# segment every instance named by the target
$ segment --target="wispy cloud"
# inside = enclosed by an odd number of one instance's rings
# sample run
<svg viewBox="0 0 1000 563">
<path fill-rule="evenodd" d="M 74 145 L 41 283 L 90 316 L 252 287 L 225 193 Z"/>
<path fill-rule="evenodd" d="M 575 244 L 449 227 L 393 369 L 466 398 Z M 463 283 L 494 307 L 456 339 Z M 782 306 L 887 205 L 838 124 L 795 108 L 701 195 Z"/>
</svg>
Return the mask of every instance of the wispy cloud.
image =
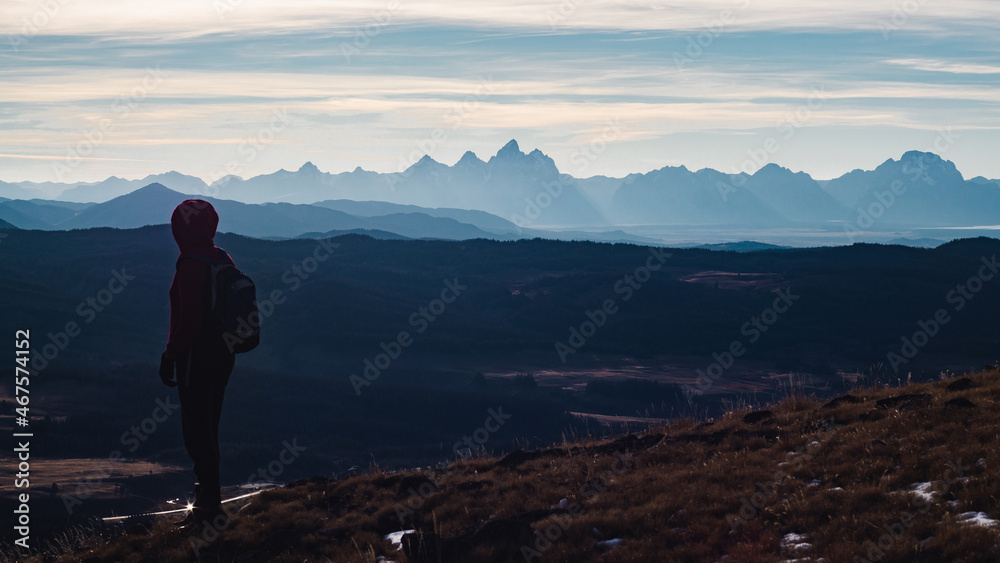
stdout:
<svg viewBox="0 0 1000 563">
<path fill-rule="evenodd" d="M 38 155 L 10 154 L 0 153 L 0 158 L 38 160 L 42 160 L 51 162 L 63 156 L 61 155 Z M 92 157 L 78 156 L 82 160 L 108 162 L 150 162 L 163 163 L 168 161 L 158 160 L 139 159 L 117 158 L 110 158 Z"/>
<path fill-rule="evenodd" d="M 911 68 L 923 71 L 938 72 L 957 74 L 1000 74 L 1000 65 L 980 64 L 942 60 L 924 59 L 893 59 L 886 61 L 887 63 Z"/>
<path fill-rule="evenodd" d="M 161 172 L 163 167 L 141 163 L 173 159 L 183 171 L 203 176 L 227 161 L 278 107 L 295 116 L 295 122 L 247 167 L 247 172 L 298 167 L 306 155 L 327 171 L 366 167 L 390 172 L 437 128 L 451 127 L 446 117 L 487 79 L 494 87 L 435 150 L 434 157 L 447 162 L 470 148 L 489 155 L 511 138 L 540 148 L 561 163 L 600 131 L 605 119 L 619 119 L 623 129 L 592 171 L 620 175 L 659 161 L 726 167 L 707 158 L 742 161 L 744 152 L 799 110 L 817 87 L 829 100 L 800 126 L 813 131 L 782 151 L 805 169 L 824 169 L 836 145 L 865 146 L 858 139 L 878 139 L 880 156 L 895 156 L 914 147 L 917 136 L 946 127 L 981 132 L 980 143 L 1000 143 L 1000 118 L 995 79 L 1000 70 L 1000 3 L 990 0 L 903 3 L 863 0 L 805 4 L 788 0 L 563 0 L 490 2 L 363 0 L 333 3 L 316 0 L 180 0 L 163 4 L 144 0 L 14 0 L 0 3 L 0 147 L 5 169 L 32 179 L 52 179 L 47 154 L 59 159 L 101 120 L 116 117 L 115 102 L 129 97 L 150 67 L 159 68 L 164 78 L 104 139 L 88 163 L 73 172 L 91 181 L 117 172 L 126 161 L 138 172 Z M 991 158 L 960 143 L 950 153 L 964 169 L 995 177 L 1000 173 Z M 345 44 L 365 47 L 347 58 L 341 50 Z M 809 141 L 815 149 L 813 157 L 795 152 Z"/>
<path fill-rule="evenodd" d="M 49 2 L 6 2 L 0 5 L 0 33 L 19 33 L 33 21 L 42 21 L 45 34 L 87 34 L 140 35 L 152 33 L 180 38 L 219 33 L 288 33 L 307 30 L 345 30 L 371 21 L 387 9 L 399 13 L 394 19 L 400 23 L 443 24 L 519 27 L 554 30 L 583 29 L 634 30 L 698 30 L 731 12 L 739 12 L 728 24 L 731 29 L 877 29 L 879 19 L 889 21 L 897 7 L 891 3 L 860 0 L 804 4 L 791 0 L 706 0 L 696 3 L 678 0 L 507 0 L 503 2 L 362 0 L 334 3 L 318 0 L 289 0 L 281 2 L 242 0 L 175 0 L 167 3 L 147 0 L 53 0 Z M 1000 20 L 1000 7 L 993 0 L 951 0 L 947 2 L 923 2 L 907 24 L 915 27 L 947 31 L 957 23 L 979 27 L 994 27 L 988 22 Z"/>
</svg>

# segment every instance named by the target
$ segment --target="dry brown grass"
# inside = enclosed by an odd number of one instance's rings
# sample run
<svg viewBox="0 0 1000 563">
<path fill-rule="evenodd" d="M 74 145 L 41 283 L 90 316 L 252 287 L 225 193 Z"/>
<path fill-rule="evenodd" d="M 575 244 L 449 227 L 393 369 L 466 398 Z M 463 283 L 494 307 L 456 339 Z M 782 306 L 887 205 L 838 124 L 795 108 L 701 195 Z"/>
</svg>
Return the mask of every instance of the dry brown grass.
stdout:
<svg viewBox="0 0 1000 563">
<path fill-rule="evenodd" d="M 614 441 L 568 443 L 533 456 L 479 459 L 455 463 L 434 477 L 427 472 L 377 473 L 335 481 L 316 479 L 260 494 L 199 554 L 202 561 L 374 561 L 379 555 L 400 563 L 436 559 L 440 549 L 443 561 L 605 561 L 609 563 L 661 561 L 783 561 L 806 557 L 831 562 L 878 561 L 996 561 L 999 529 L 960 523 L 959 514 L 978 511 L 1000 520 L 1000 451 L 998 447 L 1000 370 L 993 368 L 968 376 L 974 388 L 946 391 L 952 380 L 894 388 L 856 391 L 857 402 L 830 407 L 801 396 L 768 408 L 774 416 L 750 424 L 742 419 L 750 410 L 734 411 L 715 421 L 680 420 L 638 436 Z M 140 528 L 54 561 L 195 561 L 189 538 L 163 521 L 148 529 Z M 419 528 L 428 558 L 396 552 L 383 535 L 404 528 Z M 804 535 L 812 547 L 796 553 L 781 540 L 791 533 Z M 883 408 L 876 406 L 878 400 L 924 393 L 930 397 Z M 938 490 L 929 502 L 910 491 L 914 484 L 929 482 Z M 970 408 L 945 408 L 953 399 L 966 399 L 977 405 Z M 601 548 L 599 540 L 623 539 L 616 547 Z"/>
</svg>

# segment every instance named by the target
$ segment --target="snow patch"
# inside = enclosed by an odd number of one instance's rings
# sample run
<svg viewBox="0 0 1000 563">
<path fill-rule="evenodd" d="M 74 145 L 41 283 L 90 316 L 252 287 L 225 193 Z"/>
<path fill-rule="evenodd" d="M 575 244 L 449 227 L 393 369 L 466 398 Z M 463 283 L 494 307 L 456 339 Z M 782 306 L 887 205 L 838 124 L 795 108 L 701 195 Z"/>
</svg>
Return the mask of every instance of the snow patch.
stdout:
<svg viewBox="0 0 1000 563">
<path fill-rule="evenodd" d="M 966 512 L 957 516 L 958 522 L 963 525 L 972 525 L 984 527 L 995 527 L 1000 525 L 1000 522 L 991 518 L 985 512 Z"/>
<path fill-rule="evenodd" d="M 385 536 L 386 540 L 393 544 L 394 547 L 398 550 L 402 550 L 402 537 L 407 534 L 416 532 L 416 529 L 408 529 L 390 533 Z"/>
<path fill-rule="evenodd" d="M 925 482 L 923 483 L 916 483 L 911 486 L 911 492 L 915 495 L 928 503 L 934 503 L 935 493 L 932 482 Z"/>
<path fill-rule="evenodd" d="M 811 543 L 808 543 L 808 535 L 802 534 L 788 533 L 783 537 L 780 543 L 782 550 L 788 551 L 794 554 L 797 554 L 801 552 L 808 552 L 812 547 Z"/>
</svg>

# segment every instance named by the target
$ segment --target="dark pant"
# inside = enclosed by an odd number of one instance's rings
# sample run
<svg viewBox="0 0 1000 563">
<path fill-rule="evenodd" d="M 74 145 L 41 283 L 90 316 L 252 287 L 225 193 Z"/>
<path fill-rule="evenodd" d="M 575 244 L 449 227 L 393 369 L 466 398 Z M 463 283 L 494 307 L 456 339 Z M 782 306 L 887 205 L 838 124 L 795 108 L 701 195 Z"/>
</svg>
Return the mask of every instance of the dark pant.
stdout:
<svg viewBox="0 0 1000 563">
<path fill-rule="evenodd" d="M 196 506 L 212 506 L 220 502 L 220 457 L 218 431 L 225 389 L 233 369 L 235 356 L 228 351 L 223 343 L 214 339 L 197 340 L 186 352 L 179 355 L 176 362 L 178 387 L 182 416 L 183 436 L 187 452 L 193 462 L 193 470 L 199 483 L 196 496 Z"/>
</svg>

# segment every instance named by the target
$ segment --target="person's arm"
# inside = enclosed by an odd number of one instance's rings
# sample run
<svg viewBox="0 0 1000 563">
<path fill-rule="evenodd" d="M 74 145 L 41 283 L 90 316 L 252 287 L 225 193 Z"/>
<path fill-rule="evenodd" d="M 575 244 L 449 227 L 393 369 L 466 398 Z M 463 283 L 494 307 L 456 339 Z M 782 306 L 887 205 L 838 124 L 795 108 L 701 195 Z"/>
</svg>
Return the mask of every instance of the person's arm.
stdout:
<svg viewBox="0 0 1000 563">
<path fill-rule="evenodd" d="M 178 318 L 171 321 L 172 329 L 164 353 L 167 358 L 175 358 L 190 346 L 201 327 L 204 320 L 205 310 L 205 293 L 208 280 L 209 268 L 207 264 L 192 259 L 180 260 L 171 286 L 176 286 L 177 303 L 176 307 L 172 307 L 172 311 L 176 311 Z"/>
</svg>

